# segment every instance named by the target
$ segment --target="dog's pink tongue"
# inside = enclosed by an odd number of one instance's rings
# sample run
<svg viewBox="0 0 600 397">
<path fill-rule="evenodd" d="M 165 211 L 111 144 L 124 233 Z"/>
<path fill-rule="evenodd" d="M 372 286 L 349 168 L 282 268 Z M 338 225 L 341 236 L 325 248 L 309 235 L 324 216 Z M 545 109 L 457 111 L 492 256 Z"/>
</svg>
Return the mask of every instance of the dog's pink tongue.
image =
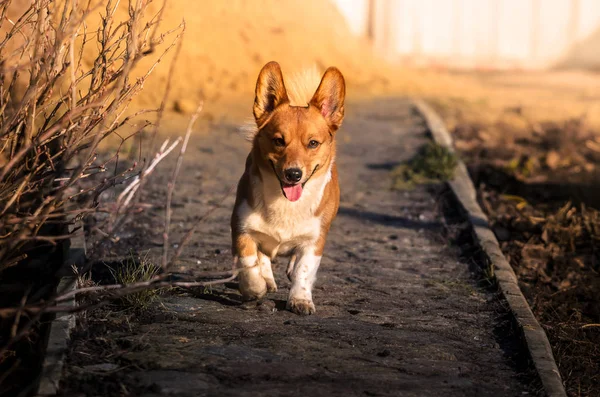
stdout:
<svg viewBox="0 0 600 397">
<path fill-rule="evenodd" d="M 301 184 L 297 184 L 295 185 L 284 185 L 283 188 L 285 195 L 287 199 L 293 202 L 297 201 L 301 196 L 302 192 L 302 186 Z"/>
</svg>

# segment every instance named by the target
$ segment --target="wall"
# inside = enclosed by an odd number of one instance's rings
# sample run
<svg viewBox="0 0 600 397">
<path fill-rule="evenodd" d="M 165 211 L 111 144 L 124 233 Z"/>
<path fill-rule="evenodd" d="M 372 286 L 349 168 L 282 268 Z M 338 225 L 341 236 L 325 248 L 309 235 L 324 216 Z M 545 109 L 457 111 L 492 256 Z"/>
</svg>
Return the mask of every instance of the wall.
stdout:
<svg viewBox="0 0 600 397">
<path fill-rule="evenodd" d="M 600 30 L 600 0 L 334 0 L 355 34 L 372 37 L 376 48 L 389 58 L 417 64 L 485 68 L 535 68 L 557 66 L 578 66 L 594 68 L 600 66 Z"/>
</svg>

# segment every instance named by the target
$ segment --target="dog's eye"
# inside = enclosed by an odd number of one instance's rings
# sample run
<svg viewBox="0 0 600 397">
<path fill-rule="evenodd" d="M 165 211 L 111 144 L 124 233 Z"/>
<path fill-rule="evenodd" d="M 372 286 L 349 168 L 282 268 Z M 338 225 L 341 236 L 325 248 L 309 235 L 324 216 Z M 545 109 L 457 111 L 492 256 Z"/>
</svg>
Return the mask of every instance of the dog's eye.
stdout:
<svg viewBox="0 0 600 397">
<path fill-rule="evenodd" d="M 283 138 L 277 137 L 279 138 L 273 138 L 273 142 L 276 147 L 281 147 L 285 146 L 285 142 Z"/>
<path fill-rule="evenodd" d="M 319 142 L 315 140 L 311 140 L 308 145 L 308 149 L 309 148 L 313 149 L 318 147 L 320 144 Z"/>
</svg>

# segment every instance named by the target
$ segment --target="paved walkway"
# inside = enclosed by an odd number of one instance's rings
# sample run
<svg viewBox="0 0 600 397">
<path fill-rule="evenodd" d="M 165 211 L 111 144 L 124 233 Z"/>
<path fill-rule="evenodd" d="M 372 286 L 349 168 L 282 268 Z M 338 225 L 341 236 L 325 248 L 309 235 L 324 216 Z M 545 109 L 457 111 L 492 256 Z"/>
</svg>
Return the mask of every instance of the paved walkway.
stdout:
<svg viewBox="0 0 600 397">
<path fill-rule="evenodd" d="M 347 107 L 347 118 L 338 136 L 342 199 L 340 211 L 332 227 L 314 291 L 317 314 L 303 318 L 284 310 L 289 286 L 283 260 L 274 266 L 279 291 L 260 304 L 241 304 L 234 286 L 213 288 L 211 293 L 174 295 L 163 298 L 163 308 L 144 321 L 134 321 L 129 329 L 112 332 L 107 337 L 137 348 L 127 348 L 113 360 L 123 367 L 115 380 L 137 395 L 224 396 L 519 396 L 528 389 L 527 378 L 513 367 L 493 333 L 500 320 L 494 295 L 476 288 L 467 264 L 459 260 L 456 249 L 445 240 L 435 197 L 421 186 L 409 192 L 390 191 L 390 169 L 409 158 L 427 141 L 423 122 L 407 101 L 391 100 Z M 174 203 L 173 241 L 177 241 L 184 231 L 238 180 L 249 147 L 231 126 L 218 126 L 211 135 L 194 137 L 183 167 Z M 225 208 L 217 211 L 199 230 L 183 256 L 190 260 L 186 270 L 225 269 L 230 267 L 229 218 L 234 197 L 227 198 Z M 129 243 L 142 244 L 158 255 L 161 248 L 152 245 L 160 239 L 165 183 L 171 171 L 165 168 L 146 199 L 160 207 L 140 217 Z M 111 361 L 76 357 L 77 365 Z"/>
</svg>

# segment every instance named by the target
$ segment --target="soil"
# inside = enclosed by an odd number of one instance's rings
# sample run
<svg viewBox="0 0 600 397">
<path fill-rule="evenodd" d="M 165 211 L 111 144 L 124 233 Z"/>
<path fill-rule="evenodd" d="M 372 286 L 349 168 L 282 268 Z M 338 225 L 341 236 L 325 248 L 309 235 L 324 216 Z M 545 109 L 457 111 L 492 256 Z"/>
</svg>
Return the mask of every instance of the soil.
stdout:
<svg viewBox="0 0 600 397">
<path fill-rule="evenodd" d="M 524 131 L 515 129 L 500 120 L 490 124 L 476 124 L 460 119 L 454 131 L 456 146 L 467 163 L 472 177 L 479 190 L 479 199 L 504 252 L 519 278 L 520 286 L 548 336 L 568 394 L 572 396 L 600 396 L 600 269 L 598 257 L 600 222 L 598 181 L 600 181 L 596 165 L 600 159 L 600 152 L 596 146 L 598 134 L 581 118 L 560 122 L 530 123 L 523 115 L 507 108 L 504 113 L 530 126 Z"/>
<path fill-rule="evenodd" d="M 206 289 L 166 291 L 149 310 L 137 311 L 117 305 L 79 316 L 77 335 L 72 339 L 63 386 L 64 396 L 164 395 L 193 396 L 289 395 L 458 396 L 536 395 L 536 382 L 506 319 L 506 313 L 495 291 L 481 286 L 481 276 L 468 265 L 477 263 L 477 257 L 467 255 L 447 237 L 448 228 L 439 205 L 445 201 L 438 193 L 444 184 L 419 185 L 408 191 L 391 190 L 391 169 L 408 161 L 427 141 L 425 124 L 405 100 L 379 100 L 375 102 L 348 105 L 346 122 L 338 134 L 338 160 L 342 194 L 340 211 L 329 236 L 314 292 L 317 314 L 301 317 L 284 309 L 289 287 L 283 261 L 274 267 L 279 290 L 259 302 L 242 303 L 234 283 Z M 177 242 L 194 221 L 219 204 L 184 250 L 179 271 L 228 270 L 231 266 L 229 218 L 234 196 L 223 198 L 241 174 L 249 146 L 239 134 L 235 125 L 221 123 L 212 125 L 208 134 L 192 138 L 174 196 L 171 242 Z M 166 185 L 175 161 L 173 157 L 156 172 L 141 201 L 148 206 L 98 260 L 125 257 L 132 250 L 156 262 L 160 259 Z M 97 280 L 107 273 L 100 262 L 91 273 Z"/>
</svg>

